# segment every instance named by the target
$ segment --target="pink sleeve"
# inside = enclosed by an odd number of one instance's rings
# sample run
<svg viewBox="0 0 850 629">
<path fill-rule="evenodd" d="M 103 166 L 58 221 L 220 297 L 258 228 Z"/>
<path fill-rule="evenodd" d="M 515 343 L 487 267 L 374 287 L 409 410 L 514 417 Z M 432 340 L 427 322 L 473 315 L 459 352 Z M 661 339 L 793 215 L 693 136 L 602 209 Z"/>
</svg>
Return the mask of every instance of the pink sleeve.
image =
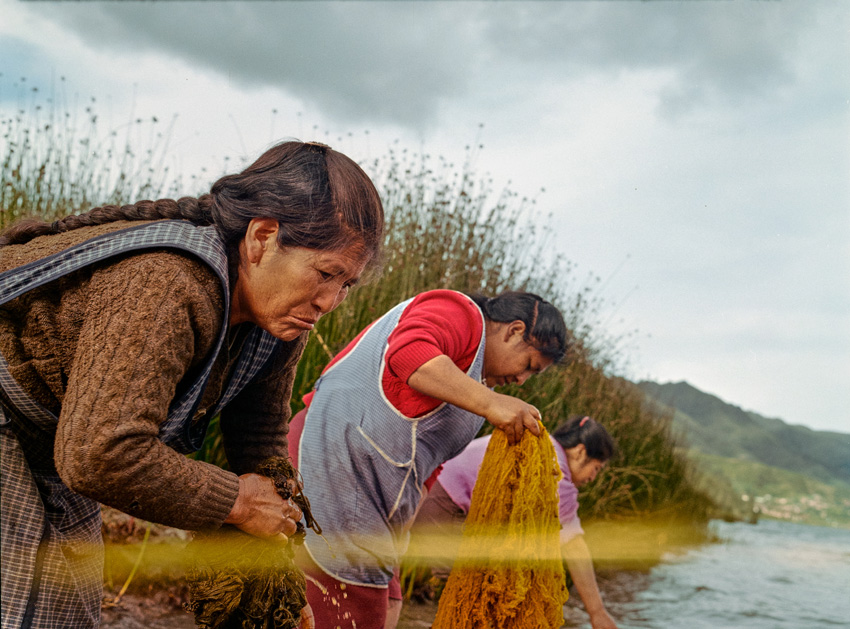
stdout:
<svg viewBox="0 0 850 629">
<path fill-rule="evenodd" d="M 562 527 L 560 535 L 561 544 L 566 543 L 576 536 L 584 533 L 577 514 L 578 508 L 578 488 L 572 483 L 571 476 L 565 452 L 562 446 L 550 435 L 550 439 L 552 439 L 559 465 L 563 475 L 558 484 L 559 510 L 559 517 Z"/>
<path fill-rule="evenodd" d="M 459 455 L 443 463 L 442 470 L 437 480 L 455 504 L 463 510 L 468 513 L 473 489 L 490 440 L 489 435 L 471 441 Z"/>
<path fill-rule="evenodd" d="M 562 528 L 560 532 L 560 544 L 563 545 L 567 543 L 576 537 L 584 534 L 579 518 L 577 516 L 566 523 L 562 522 Z"/>
</svg>

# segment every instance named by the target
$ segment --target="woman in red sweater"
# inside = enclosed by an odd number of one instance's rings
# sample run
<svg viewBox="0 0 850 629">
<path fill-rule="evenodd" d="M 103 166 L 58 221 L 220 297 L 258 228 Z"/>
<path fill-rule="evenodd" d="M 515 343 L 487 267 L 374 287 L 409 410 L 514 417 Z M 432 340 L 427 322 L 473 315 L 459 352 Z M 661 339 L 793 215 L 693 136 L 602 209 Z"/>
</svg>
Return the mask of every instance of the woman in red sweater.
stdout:
<svg viewBox="0 0 850 629">
<path fill-rule="evenodd" d="M 383 627 L 386 619 L 391 578 L 407 545 L 408 529 L 422 495 L 423 483 L 442 462 L 459 453 L 477 434 L 485 420 L 507 433 L 509 440 L 516 443 L 526 428 L 538 435 L 539 410 L 520 399 L 493 391 L 493 387 L 522 383 L 564 357 L 569 337 L 561 314 L 550 303 L 531 293 L 505 293 L 495 298 L 471 297 L 453 291 L 435 290 L 400 304 L 367 328 L 333 360 L 306 399 L 309 409 L 292 420 L 290 445 L 325 538 L 309 533 L 305 544 L 308 599 L 316 616 L 317 626 Z"/>
</svg>

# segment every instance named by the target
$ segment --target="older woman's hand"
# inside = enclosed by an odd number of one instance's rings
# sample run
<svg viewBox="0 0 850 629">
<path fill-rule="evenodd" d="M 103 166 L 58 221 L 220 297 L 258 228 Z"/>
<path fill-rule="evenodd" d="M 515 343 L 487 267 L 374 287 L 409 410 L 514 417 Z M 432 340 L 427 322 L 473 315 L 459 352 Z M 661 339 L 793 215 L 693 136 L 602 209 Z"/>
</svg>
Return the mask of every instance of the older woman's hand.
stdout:
<svg viewBox="0 0 850 629">
<path fill-rule="evenodd" d="M 239 477 L 239 492 L 235 503 L 225 522 L 233 525 L 249 534 L 264 538 L 279 538 L 284 541 L 295 532 L 297 523 L 302 517 L 302 511 L 290 500 L 284 500 L 277 492 L 272 479 L 255 474 L 246 474 Z"/>
</svg>

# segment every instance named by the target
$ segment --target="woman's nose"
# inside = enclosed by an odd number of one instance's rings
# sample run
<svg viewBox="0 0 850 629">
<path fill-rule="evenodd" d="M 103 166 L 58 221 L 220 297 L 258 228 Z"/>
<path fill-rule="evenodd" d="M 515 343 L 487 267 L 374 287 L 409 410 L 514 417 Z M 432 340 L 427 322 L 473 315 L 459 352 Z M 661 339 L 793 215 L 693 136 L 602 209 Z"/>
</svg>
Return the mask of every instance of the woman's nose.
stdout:
<svg viewBox="0 0 850 629">
<path fill-rule="evenodd" d="M 343 288 L 336 286 L 326 286 L 318 290 L 313 300 L 313 305 L 323 314 L 327 314 L 336 308 L 344 299 L 347 291 Z"/>
</svg>

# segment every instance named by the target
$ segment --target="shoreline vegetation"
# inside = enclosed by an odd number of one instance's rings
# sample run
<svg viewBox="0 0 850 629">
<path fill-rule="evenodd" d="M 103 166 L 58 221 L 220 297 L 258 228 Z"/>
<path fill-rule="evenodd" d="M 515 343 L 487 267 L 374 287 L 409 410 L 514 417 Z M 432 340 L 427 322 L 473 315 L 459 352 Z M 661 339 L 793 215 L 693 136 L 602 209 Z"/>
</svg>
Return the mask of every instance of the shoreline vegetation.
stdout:
<svg viewBox="0 0 850 629">
<path fill-rule="evenodd" d="M 495 294 L 508 288 L 536 292 L 560 307 L 577 342 L 567 366 L 549 370 L 518 391 L 510 391 L 540 408 L 548 429 L 575 412 L 597 417 L 617 441 L 620 453 L 580 496 L 580 513 L 595 562 L 601 571 L 647 569 L 671 548 L 710 541 L 710 518 L 744 518 L 739 501 L 728 494 L 714 495 L 696 467 L 680 449 L 671 431 L 671 417 L 651 408 L 638 388 L 622 376 L 627 337 L 610 337 L 601 322 L 602 302 L 594 290 L 599 278 L 577 279 L 575 265 L 560 254 L 569 247 L 553 239 L 548 222 L 535 208 L 535 200 L 507 190 L 495 191 L 492 181 L 479 177 L 473 168 L 479 145 L 468 150 L 466 163 L 458 165 L 396 147 L 364 167 L 376 182 L 385 204 L 387 229 L 382 274 L 357 289 L 336 311 L 320 320 L 300 363 L 292 401 L 293 413 L 304 405 L 300 402 L 331 357 L 365 326 L 396 303 L 423 290 L 439 288 Z M 101 133 L 93 99 L 81 120 L 44 100 L 34 91 L 21 100 L 22 106 L 2 119 L 3 150 L 0 177 L 1 229 L 27 215 L 49 220 L 98 205 L 195 194 L 202 184 L 193 174 L 188 183 L 162 166 L 168 143 L 168 130 L 160 131 L 157 119 L 131 121 L 122 132 Z M 106 604 L 131 594 L 176 604 L 186 599 L 175 550 L 185 545 L 189 535 L 135 520 L 105 508 L 104 535 L 107 543 Z M 426 569 L 409 560 L 403 567 L 403 588 L 409 597 L 433 598 Z M 218 427 L 213 419 L 203 447 L 194 457 L 219 465 L 226 465 Z"/>
</svg>

